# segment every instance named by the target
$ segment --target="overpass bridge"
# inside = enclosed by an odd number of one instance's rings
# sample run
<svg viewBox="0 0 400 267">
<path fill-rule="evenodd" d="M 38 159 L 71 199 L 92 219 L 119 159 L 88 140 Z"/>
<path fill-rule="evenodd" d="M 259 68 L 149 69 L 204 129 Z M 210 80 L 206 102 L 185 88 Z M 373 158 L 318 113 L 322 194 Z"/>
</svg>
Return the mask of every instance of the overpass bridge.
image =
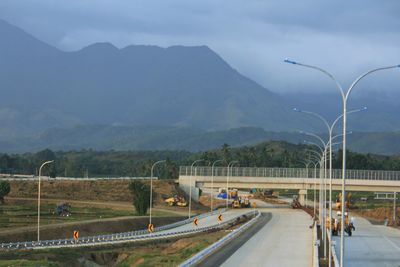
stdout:
<svg viewBox="0 0 400 267">
<path fill-rule="evenodd" d="M 213 188 L 226 188 L 226 183 L 228 179 L 230 188 L 246 189 L 250 188 L 271 189 L 298 189 L 301 194 L 305 194 L 306 190 L 318 189 L 321 182 L 323 182 L 321 170 L 314 173 L 314 169 L 298 168 L 267 168 L 245 167 L 236 167 L 230 168 L 228 178 L 227 167 L 215 167 L 213 176 L 212 173 L 212 168 L 199 166 L 191 168 L 190 166 L 181 166 L 179 176 L 179 186 L 187 192 L 189 192 L 191 182 L 193 199 L 197 200 L 199 196 L 199 189 L 206 188 L 211 188 L 212 178 L 213 180 Z M 394 192 L 400 192 L 400 171 L 361 170 L 346 170 L 346 189 L 350 191 Z M 342 177 L 340 168 L 332 170 L 332 190 L 341 190 Z"/>
</svg>

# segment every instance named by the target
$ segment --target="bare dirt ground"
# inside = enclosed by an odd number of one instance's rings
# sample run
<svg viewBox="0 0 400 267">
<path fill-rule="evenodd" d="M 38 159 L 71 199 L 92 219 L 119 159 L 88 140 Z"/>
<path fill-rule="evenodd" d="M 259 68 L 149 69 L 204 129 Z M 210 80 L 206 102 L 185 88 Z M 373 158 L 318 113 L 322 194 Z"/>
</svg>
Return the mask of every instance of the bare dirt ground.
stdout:
<svg viewBox="0 0 400 267">
<path fill-rule="evenodd" d="M 132 197 L 129 188 L 130 181 L 126 180 L 110 180 L 88 181 L 72 181 L 42 181 L 41 186 L 41 197 L 44 202 L 47 199 L 54 199 L 67 202 L 80 201 L 80 203 L 86 202 L 92 204 L 101 203 L 100 206 L 107 202 L 109 207 L 112 205 L 117 208 L 132 206 Z M 182 208 L 173 207 L 169 208 L 163 200 L 174 195 L 183 195 L 183 193 L 174 180 L 155 180 L 153 184 L 155 199 L 154 203 L 155 207 L 172 210 L 177 212 L 182 211 Z M 30 181 L 11 181 L 11 191 L 8 198 L 37 198 L 37 191 L 38 183 Z M 205 211 L 203 206 L 193 202 L 192 209 L 200 211 Z M 148 180 L 144 183 L 150 183 Z"/>
<path fill-rule="evenodd" d="M 57 198 L 59 199 L 48 198 L 50 199 L 41 199 L 42 202 L 57 203 L 67 202 L 75 206 L 96 207 L 111 208 L 115 210 L 126 210 L 130 211 L 134 210 L 133 204 L 131 202 L 109 201 L 93 201 L 73 200 L 63 199 Z M 184 215 L 188 212 L 181 208 L 168 207 L 163 203 L 152 209 L 155 211 L 168 211 L 168 213 L 172 213 L 178 215 Z M 18 200 L 33 201 L 37 201 L 37 198 L 10 197 L 6 197 L 6 200 Z"/>
<path fill-rule="evenodd" d="M 41 197 L 42 203 L 60 203 L 67 202 L 76 207 L 87 207 L 110 208 L 113 210 L 134 211 L 131 193 L 129 190 L 129 181 L 119 180 L 114 181 L 42 181 L 41 186 Z M 102 218 L 71 222 L 65 222 L 41 226 L 41 238 L 45 239 L 68 238 L 72 236 L 73 230 L 79 230 L 81 236 L 145 229 L 148 222 L 148 216 L 141 217 L 129 216 L 122 217 L 118 216 L 106 219 Z M 155 180 L 153 184 L 155 195 L 155 206 L 153 209 L 153 216 L 163 216 L 152 220 L 156 226 L 180 220 L 188 214 L 188 207 L 170 207 L 163 201 L 167 198 L 177 194 L 184 194 L 173 180 Z M 11 181 L 11 193 L 6 197 L 5 201 L 37 201 L 37 189 L 38 183 L 30 181 Z M 36 233 L 36 225 L 19 227 L 4 230 L 0 230 L 0 242 L 34 240 Z M 209 210 L 203 205 L 192 202 L 192 213 L 198 213 Z"/>
<path fill-rule="evenodd" d="M 57 199 L 80 200 L 91 201 L 89 200 L 100 201 L 130 202 L 132 198 L 129 189 L 130 180 L 109 180 L 87 181 L 69 181 L 42 181 L 41 186 L 41 194 L 42 198 Z M 38 183 L 30 181 L 11 181 L 11 191 L 8 197 L 27 197 L 36 198 Z M 173 180 L 157 180 L 153 182 L 154 193 L 156 193 L 156 204 L 162 203 L 163 199 L 173 194 L 177 194 L 178 192 L 177 186 Z M 144 183 L 150 183 L 148 180 Z"/>
<path fill-rule="evenodd" d="M 400 227 L 400 208 L 396 208 L 396 221 L 394 224 L 393 217 L 393 208 L 385 207 L 382 207 L 378 208 L 369 209 L 361 210 L 353 210 L 352 213 L 356 214 L 365 218 L 374 220 L 378 222 L 382 223 L 386 220 L 388 220 L 388 225 L 398 227 Z"/>
<path fill-rule="evenodd" d="M 204 206 L 209 207 L 211 207 L 211 196 L 207 194 L 208 195 L 204 195 L 199 198 L 199 203 Z M 213 208 L 218 208 L 225 207 L 226 203 L 226 201 L 225 200 L 217 199 L 213 199 Z"/>
</svg>

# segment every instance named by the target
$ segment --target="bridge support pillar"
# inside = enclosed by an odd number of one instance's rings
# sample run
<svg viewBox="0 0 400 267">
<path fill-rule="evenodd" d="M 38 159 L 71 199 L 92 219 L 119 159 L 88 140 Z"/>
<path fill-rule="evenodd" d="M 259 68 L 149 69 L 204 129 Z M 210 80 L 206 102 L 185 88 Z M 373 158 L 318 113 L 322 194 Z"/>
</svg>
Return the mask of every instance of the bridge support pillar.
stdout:
<svg viewBox="0 0 400 267">
<path fill-rule="evenodd" d="M 199 200 L 200 194 L 200 190 L 197 186 L 196 188 L 196 180 L 194 175 L 191 180 L 190 177 L 191 176 L 180 176 L 179 179 L 179 186 L 188 196 L 190 193 L 190 189 L 191 187 L 192 195 L 192 200 L 197 201 Z"/>
<path fill-rule="evenodd" d="M 299 191 L 299 201 L 302 206 L 305 206 L 306 202 L 307 194 L 307 190 L 303 189 L 302 189 L 300 190 Z"/>
</svg>

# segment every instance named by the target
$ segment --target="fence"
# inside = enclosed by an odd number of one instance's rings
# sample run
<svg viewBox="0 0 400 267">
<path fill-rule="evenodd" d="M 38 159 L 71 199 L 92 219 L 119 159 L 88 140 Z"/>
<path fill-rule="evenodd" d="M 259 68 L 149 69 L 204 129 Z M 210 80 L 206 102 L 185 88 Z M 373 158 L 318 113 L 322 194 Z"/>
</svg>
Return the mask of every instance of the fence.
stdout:
<svg viewBox="0 0 400 267">
<path fill-rule="evenodd" d="M 229 176 L 236 177 L 256 177 L 279 178 L 314 178 L 314 168 L 268 168 L 246 167 L 233 167 L 229 169 Z M 393 180 L 397 181 L 400 180 L 400 171 L 363 170 L 354 170 L 348 169 L 346 172 L 346 179 L 380 180 Z M 187 176 L 191 175 L 196 176 L 212 176 L 212 167 L 197 166 L 192 168 L 189 166 L 181 166 L 179 174 Z M 215 167 L 213 171 L 213 176 L 228 176 L 228 167 Z M 332 169 L 332 179 L 341 179 L 342 175 L 342 169 Z M 319 168 L 316 172 L 316 177 L 319 178 L 321 174 Z"/>
</svg>

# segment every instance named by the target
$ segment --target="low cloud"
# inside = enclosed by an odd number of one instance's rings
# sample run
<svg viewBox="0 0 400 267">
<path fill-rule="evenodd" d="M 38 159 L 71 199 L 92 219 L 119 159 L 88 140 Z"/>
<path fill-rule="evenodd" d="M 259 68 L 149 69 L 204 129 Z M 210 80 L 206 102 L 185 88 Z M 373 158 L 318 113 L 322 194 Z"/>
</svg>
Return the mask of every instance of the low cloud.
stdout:
<svg viewBox="0 0 400 267">
<path fill-rule="evenodd" d="M 197 2 L 181 0 L 128 1 L 98 0 L 69 1 L 33 0 L 17 1 L 13 0 L 2 0 L 0 4 L 0 17 L 22 28 L 39 38 L 63 50 L 71 51 L 80 49 L 95 42 L 110 42 L 119 48 L 132 44 L 148 44 L 166 47 L 173 45 L 208 45 L 237 70 L 271 90 L 279 92 L 298 90 L 333 90 L 326 87 L 333 87 L 332 83 L 320 74 L 282 63 L 283 59 L 288 57 L 324 67 L 337 75 L 344 85 L 348 84 L 358 75 L 371 68 L 393 64 L 400 64 L 400 50 L 397 46 L 400 42 L 400 2 L 395 0 L 391 1 L 292 1 L 227 1 L 206 0 Z M 399 73 L 382 73 L 366 81 L 363 85 L 371 89 L 380 90 L 399 90 Z"/>
</svg>

